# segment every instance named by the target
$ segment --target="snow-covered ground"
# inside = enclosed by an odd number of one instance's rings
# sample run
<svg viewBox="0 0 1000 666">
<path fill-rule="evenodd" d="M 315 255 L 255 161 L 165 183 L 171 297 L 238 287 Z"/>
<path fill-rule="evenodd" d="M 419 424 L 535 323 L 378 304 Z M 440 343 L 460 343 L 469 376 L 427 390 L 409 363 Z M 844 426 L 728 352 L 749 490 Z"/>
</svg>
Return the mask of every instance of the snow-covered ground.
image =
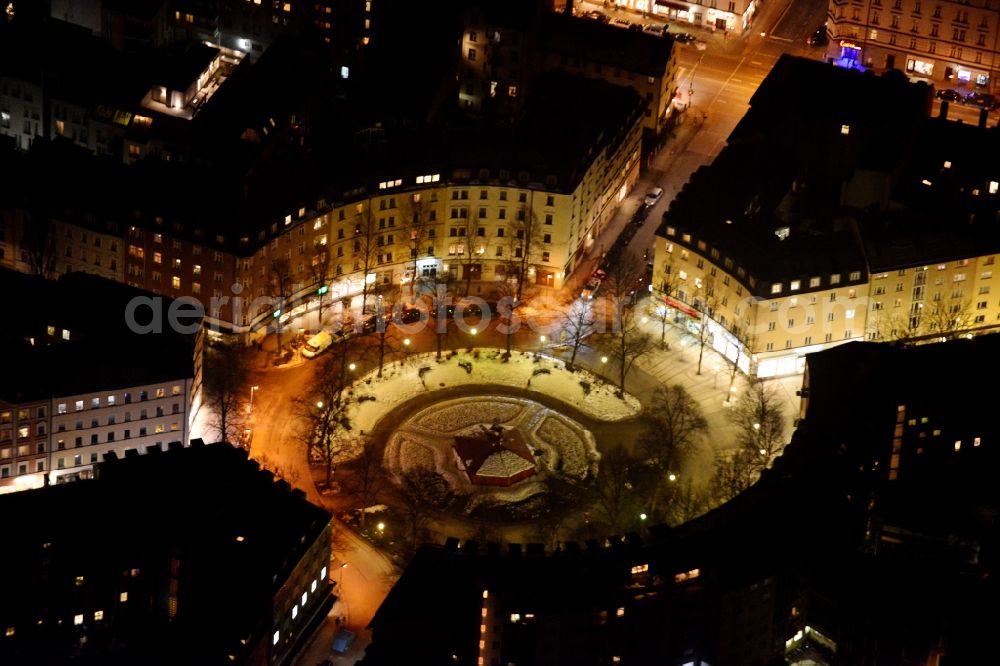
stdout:
<svg viewBox="0 0 1000 666">
<path fill-rule="evenodd" d="M 382 417 L 411 398 L 435 390 L 473 384 L 494 384 L 524 388 L 555 398 L 572 406 L 593 418 L 605 421 L 619 421 L 638 415 L 642 406 L 636 398 L 628 394 L 622 398 L 616 397 L 616 389 L 591 373 L 584 371 L 568 372 L 563 361 L 542 354 L 514 351 L 507 363 L 502 362 L 503 349 L 478 349 L 473 353 L 461 352 L 437 362 L 433 353 L 412 356 L 406 361 L 385 366 L 381 379 L 374 370 L 354 384 L 355 397 L 370 396 L 377 399 L 356 402 L 351 406 L 350 418 L 356 429 L 371 431 Z M 470 372 L 459 364 L 468 364 Z"/>
<path fill-rule="evenodd" d="M 447 481 L 457 495 L 472 496 L 469 509 L 483 502 L 516 502 L 546 490 L 544 478 L 551 473 L 571 482 L 583 480 L 589 475 L 596 474 L 599 456 L 593 434 L 577 422 L 530 399 L 505 396 L 474 396 L 448 400 L 423 409 L 399 424 L 387 442 L 384 454 L 384 467 L 395 475 L 417 467 L 432 468 Z M 458 467 L 452 448 L 455 436 L 471 434 L 495 423 L 518 429 L 536 459 L 537 475 L 508 488 L 487 486 L 474 486 Z M 520 464 L 524 460 L 511 454 Z"/>
</svg>

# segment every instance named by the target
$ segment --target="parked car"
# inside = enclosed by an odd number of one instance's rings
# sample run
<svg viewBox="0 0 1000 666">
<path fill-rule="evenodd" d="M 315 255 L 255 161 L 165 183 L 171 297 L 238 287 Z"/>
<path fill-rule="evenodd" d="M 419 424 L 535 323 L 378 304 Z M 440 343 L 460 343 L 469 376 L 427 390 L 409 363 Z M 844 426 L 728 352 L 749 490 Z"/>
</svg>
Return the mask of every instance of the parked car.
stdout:
<svg viewBox="0 0 1000 666">
<path fill-rule="evenodd" d="M 824 24 L 818 27 L 807 40 L 808 44 L 815 46 L 820 46 L 828 43 L 828 39 L 826 25 Z"/>
<path fill-rule="evenodd" d="M 601 280 L 595 277 L 591 277 L 585 285 L 579 297 L 584 300 L 592 300 L 601 284 Z"/>
<path fill-rule="evenodd" d="M 695 37 L 693 35 L 686 33 L 671 33 L 669 36 L 673 38 L 677 42 L 683 44 L 689 44 L 695 41 Z"/>
<path fill-rule="evenodd" d="M 644 32 L 658 36 L 662 36 L 667 33 L 668 25 L 659 26 L 657 25 L 646 25 L 643 29 Z"/>
<path fill-rule="evenodd" d="M 332 333 L 335 343 L 340 342 L 354 336 L 357 332 L 353 322 L 345 322 L 342 326 Z"/>
<path fill-rule="evenodd" d="M 662 198 L 663 192 L 662 188 L 655 187 L 648 191 L 645 197 L 644 202 L 645 206 L 650 207 L 654 206 L 658 201 Z"/>
<path fill-rule="evenodd" d="M 365 335 L 375 332 L 377 328 L 377 317 L 374 313 L 369 315 L 365 316 L 361 323 L 360 329 L 362 334 Z"/>
<path fill-rule="evenodd" d="M 994 95 L 985 93 L 972 92 L 965 97 L 965 104 L 966 104 L 989 110 L 997 109 L 998 103 Z"/>
<path fill-rule="evenodd" d="M 320 331 L 306 342 L 302 350 L 302 356 L 306 358 L 313 358 L 329 348 L 333 341 L 333 337 L 331 333 L 327 331 Z"/>
<path fill-rule="evenodd" d="M 594 10 L 587 12 L 584 16 L 591 19 L 606 23 L 610 20 L 608 16 L 602 12 Z"/>
<path fill-rule="evenodd" d="M 953 89 L 943 89 L 935 91 L 935 97 L 944 101 L 953 102 L 964 103 L 965 97 L 959 92 Z"/>
<path fill-rule="evenodd" d="M 620 18 L 612 19 L 611 24 L 618 27 L 627 28 L 631 27 L 631 22 L 626 19 Z"/>
<path fill-rule="evenodd" d="M 404 324 L 410 324 L 418 322 L 424 318 L 423 313 L 420 309 L 411 307 L 402 309 L 399 316 L 400 322 Z"/>
<path fill-rule="evenodd" d="M 330 648 L 333 653 L 344 654 L 352 647 L 357 635 L 353 632 L 342 628 L 334 638 Z"/>
</svg>

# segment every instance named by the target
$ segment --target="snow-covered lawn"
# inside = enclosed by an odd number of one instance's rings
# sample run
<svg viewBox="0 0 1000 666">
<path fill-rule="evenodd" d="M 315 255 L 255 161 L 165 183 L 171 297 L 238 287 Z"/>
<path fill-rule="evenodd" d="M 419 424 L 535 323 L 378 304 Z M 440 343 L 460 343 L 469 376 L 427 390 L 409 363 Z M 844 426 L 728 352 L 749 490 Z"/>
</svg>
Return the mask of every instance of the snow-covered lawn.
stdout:
<svg viewBox="0 0 1000 666">
<path fill-rule="evenodd" d="M 630 394 L 618 399 L 614 388 L 587 371 L 568 372 L 563 361 L 540 354 L 514 352 L 507 363 L 501 361 L 501 349 L 480 349 L 473 353 L 461 352 L 439 362 L 432 353 L 411 356 L 406 362 L 386 365 L 381 379 L 374 370 L 354 384 L 355 396 L 373 396 L 377 399 L 352 404 L 350 416 L 355 428 L 370 432 L 383 416 L 413 397 L 435 390 L 473 384 L 494 384 L 525 388 L 565 402 L 593 418 L 605 421 L 620 421 L 634 416 L 642 410 L 639 401 Z M 471 373 L 458 363 L 470 364 Z"/>
<path fill-rule="evenodd" d="M 384 455 L 384 467 L 396 477 L 415 467 L 431 467 L 447 481 L 457 495 L 469 497 L 467 512 L 479 504 L 518 502 L 546 490 L 545 478 L 549 473 L 571 481 L 583 480 L 590 473 L 595 473 L 599 456 L 593 434 L 577 422 L 530 399 L 505 396 L 474 396 L 448 400 L 425 408 L 398 424 L 386 444 Z M 495 422 L 518 429 L 536 457 L 537 475 L 508 488 L 473 485 L 457 465 L 452 446 L 456 435 L 473 433 Z"/>
</svg>

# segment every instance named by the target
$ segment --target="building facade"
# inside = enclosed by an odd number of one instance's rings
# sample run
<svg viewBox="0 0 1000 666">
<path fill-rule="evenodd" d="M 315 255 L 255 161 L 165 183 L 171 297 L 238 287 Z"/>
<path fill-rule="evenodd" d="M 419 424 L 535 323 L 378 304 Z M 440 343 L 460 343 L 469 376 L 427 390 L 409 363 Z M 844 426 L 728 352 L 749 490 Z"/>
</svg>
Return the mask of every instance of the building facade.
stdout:
<svg viewBox="0 0 1000 666">
<path fill-rule="evenodd" d="M 897 69 L 905 72 L 911 79 L 930 82 L 940 88 L 955 88 L 965 92 L 995 92 L 998 88 L 995 80 L 1000 63 L 1000 7 L 995 0 L 973 0 L 969 2 L 946 0 L 830 0 L 827 24 L 831 39 L 826 55 L 847 66 L 870 68 L 878 71 Z"/>
<path fill-rule="evenodd" d="M 52 400 L 54 409 L 51 421 L 51 481 L 55 483 L 92 478 L 95 465 L 108 453 L 113 451 L 122 458 L 131 449 L 143 454 L 150 446 L 160 446 L 175 442 L 187 443 L 190 435 L 190 415 L 188 405 L 193 379 L 180 377 L 172 381 L 131 387 L 126 390 L 94 392 L 72 395 L 56 394 Z"/>
<path fill-rule="evenodd" d="M 676 25 L 688 24 L 715 30 L 726 30 L 739 35 L 752 26 L 752 20 L 757 7 L 757 0 L 710 0 L 686 2 L 671 0 L 615 0 L 614 5 L 620 9 L 633 11 L 664 20 Z"/>
</svg>

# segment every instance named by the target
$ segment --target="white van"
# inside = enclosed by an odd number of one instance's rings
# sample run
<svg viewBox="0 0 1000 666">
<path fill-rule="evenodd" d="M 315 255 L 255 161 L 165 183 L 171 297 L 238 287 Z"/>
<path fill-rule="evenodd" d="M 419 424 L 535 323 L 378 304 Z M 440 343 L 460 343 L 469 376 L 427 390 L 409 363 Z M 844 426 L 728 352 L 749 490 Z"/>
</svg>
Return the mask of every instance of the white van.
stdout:
<svg viewBox="0 0 1000 666">
<path fill-rule="evenodd" d="M 321 331 L 307 341 L 303 347 L 302 354 L 305 358 L 313 358 L 328 348 L 332 344 L 333 340 L 332 334 L 326 331 Z"/>
</svg>

